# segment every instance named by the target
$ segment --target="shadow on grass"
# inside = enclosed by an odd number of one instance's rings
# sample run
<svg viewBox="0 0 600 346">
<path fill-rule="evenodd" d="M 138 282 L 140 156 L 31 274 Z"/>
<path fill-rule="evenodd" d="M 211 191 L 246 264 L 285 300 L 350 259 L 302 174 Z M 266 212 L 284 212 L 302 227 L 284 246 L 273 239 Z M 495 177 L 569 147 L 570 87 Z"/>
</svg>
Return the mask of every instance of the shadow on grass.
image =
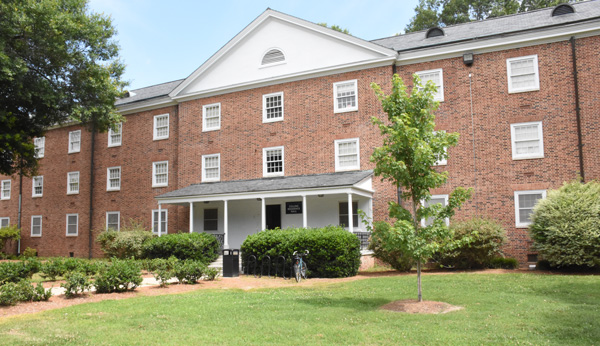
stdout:
<svg viewBox="0 0 600 346">
<path fill-rule="evenodd" d="M 382 306 L 390 302 L 390 300 L 379 298 L 366 298 L 346 297 L 336 298 L 318 297 L 316 298 L 307 298 L 297 299 L 296 302 L 312 306 L 318 308 L 325 308 L 329 307 L 334 308 L 341 308 L 359 311 L 376 310 Z"/>
</svg>

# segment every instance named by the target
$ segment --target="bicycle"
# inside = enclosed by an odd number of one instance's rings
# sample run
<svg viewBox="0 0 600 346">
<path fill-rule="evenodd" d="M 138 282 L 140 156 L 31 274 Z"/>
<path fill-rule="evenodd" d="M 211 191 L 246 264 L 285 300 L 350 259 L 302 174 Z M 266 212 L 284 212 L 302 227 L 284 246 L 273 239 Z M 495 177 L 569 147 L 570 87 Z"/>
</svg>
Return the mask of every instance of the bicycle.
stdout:
<svg viewBox="0 0 600 346">
<path fill-rule="evenodd" d="M 294 262 L 295 261 L 293 266 L 295 278 L 298 283 L 302 280 L 302 278 L 306 279 L 307 266 L 303 259 L 303 256 L 308 255 L 310 251 L 306 250 L 305 250 L 304 254 L 298 253 L 296 250 L 293 254 L 294 258 Z"/>
</svg>

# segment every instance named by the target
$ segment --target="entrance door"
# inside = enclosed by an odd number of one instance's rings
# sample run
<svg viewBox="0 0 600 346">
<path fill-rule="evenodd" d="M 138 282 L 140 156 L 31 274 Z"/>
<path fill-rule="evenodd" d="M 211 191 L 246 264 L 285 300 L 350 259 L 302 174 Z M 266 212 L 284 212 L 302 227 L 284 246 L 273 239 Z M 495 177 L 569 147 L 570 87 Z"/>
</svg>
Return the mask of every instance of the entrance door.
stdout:
<svg viewBox="0 0 600 346">
<path fill-rule="evenodd" d="M 281 205 L 266 205 L 266 229 L 274 229 L 278 227 L 281 228 Z"/>
</svg>

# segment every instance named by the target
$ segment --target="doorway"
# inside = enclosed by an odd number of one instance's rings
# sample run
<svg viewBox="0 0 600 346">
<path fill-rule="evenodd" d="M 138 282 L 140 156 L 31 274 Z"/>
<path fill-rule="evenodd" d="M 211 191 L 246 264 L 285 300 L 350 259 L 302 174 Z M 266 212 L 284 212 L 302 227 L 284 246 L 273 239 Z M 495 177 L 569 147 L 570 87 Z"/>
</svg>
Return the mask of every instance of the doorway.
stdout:
<svg viewBox="0 0 600 346">
<path fill-rule="evenodd" d="M 277 204 L 278 205 L 266 205 L 266 229 L 270 229 L 281 228 L 281 205 Z"/>
</svg>

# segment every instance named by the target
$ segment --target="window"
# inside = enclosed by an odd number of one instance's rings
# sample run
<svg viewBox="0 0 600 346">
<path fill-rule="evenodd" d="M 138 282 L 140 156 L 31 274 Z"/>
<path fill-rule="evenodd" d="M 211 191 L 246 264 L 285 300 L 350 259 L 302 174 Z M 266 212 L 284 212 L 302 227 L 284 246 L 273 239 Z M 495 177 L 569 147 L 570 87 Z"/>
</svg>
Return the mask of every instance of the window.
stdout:
<svg viewBox="0 0 600 346">
<path fill-rule="evenodd" d="M 8 217 L 0 217 L 0 228 L 4 228 L 9 226 L 10 224 L 10 218 Z"/>
<path fill-rule="evenodd" d="M 442 69 L 433 69 L 435 70 L 420 71 L 416 72 L 416 73 L 422 81 L 422 85 L 425 86 L 428 81 L 432 81 L 433 84 L 437 87 L 437 91 L 434 94 L 434 100 L 440 102 L 444 101 L 443 77 Z"/>
<path fill-rule="evenodd" d="M 43 193 L 43 176 L 36 176 L 32 178 L 32 197 L 42 197 Z"/>
<path fill-rule="evenodd" d="M 335 170 L 338 171 L 353 170 L 360 169 L 359 141 L 358 137 L 353 139 L 335 140 Z"/>
<path fill-rule="evenodd" d="M 203 108 L 203 127 L 202 131 L 204 132 L 209 131 L 220 130 L 221 114 L 221 103 L 214 103 L 216 104 L 204 105 Z"/>
<path fill-rule="evenodd" d="M 118 212 L 107 212 L 106 215 L 106 228 L 107 230 L 111 229 L 117 231 L 121 230 L 120 229 L 120 212 L 116 211 Z"/>
<path fill-rule="evenodd" d="M 42 216 L 32 216 L 31 221 L 31 237 L 41 237 L 42 235 Z"/>
<path fill-rule="evenodd" d="M 358 110 L 357 99 L 357 80 L 351 80 L 342 82 L 334 83 L 334 112 L 337 113 L 350 111 L 354 111 Z"/>
<path fill-rule="evenodd" d="M 157 140 L 168 139 L 169 137 L 169 114 L 162 114 L 164 115 L 160 115 L 154 116 L 154 131 L 153 140 Z"/>
<path fill-rule="evenodd" d="M 422 201 L 422 203 L 421 203 L 424 207 L 428 207 L 437 204 L 441 204 L 443 208 L 444 206 L 445 208 L 448 204 L 448 195 L 432 195 L 430 200 L 428 201 Z M 431 218 L 427 218 L 429 219 L 422 219 L 420 224 L 424 227 L 429 226 L 433 223 L 433 219 Z M 446 225 L 447 227 L 449 224 L 449 219 L 447 218 L 444 220 Z"/>
<path fill-rule="evenodd" d="M 217 231 L 218 229 L 218 209 L 205 209 L 204 212 L 204 231 Z"/>
<path fill-rule="evenodd" d="M 122 142 L 122 123 L 120 123 L 115 126 L 115 131 L 111 128 L 109 128 L 108 135 L 108 147 L 112 147 L 121 146 Z"/>
<path fill-rule="evenodd" d="M 120 190 L 121 182 L 121 167 L 111 167 L 107 169 L 107 191 L 116 191 Z"/>
<path fill-rule="evenodd" d="M 339 225 L 343 227 L 348 227 L 349 220 L 348 217 L 348 202 L 340 202 L 339 205 Z M 353 227 L 356 227 L 358 224 L 358 202 L 352 202 L 352 217 Z"/>
<path fill-rule="evenodd" d="M 539 76 L 537 55 L 507 59 L 508 91 L 510 93 L 515 93 L 539 90 Z"/>
<path fill-rule="evenodd" d="M 78 234 L 78 214 L 67 214 L 66 218 L 67 220 L 66 232 L 66 236 L 77 236 Z"/>
<path fill-rule="evenodd" d="M 68 153 L 76 153 L 80 152 L 81 144 L 81 130 L 76 130 L 78 131 L 73 131 L 69 132 L 69 148 Z"/>
<path fill-rule="evenodd" d="M 514 191 L 515 209 L 515 213 L 516 227 L 527 228 L 531 223 L 531 216 L 533 209 L 536 204 L 538 200 L 546 198 L 546 190 L 533 190 L 531 191 Z"/>
<path fill-rule="evenodd" d="M 532 122 L 528 123 L 511 124 L 512 152 L 512 156 L 513 160 L 523 159 L 544 158 L 542 122 Z"/>
<path fill-rule="evenodd" d="M 263 123 L 268 122 L 272 122 L 279 121 L 283 120 L 284 114 L 284 105 L 283 92 L 273 93 L 274 94 L 263 95 Z"/>
<path fill-rule="evenodd" d="M 153 172 L 152 187 L 164 187 L 168 185 L 168 161 L 164 161 L 160 162 L 153 162 Z"/>
<path fill-rule="evenodd" d="M 168 216 L 167 210 L 163 209 L 160 210 L 161 216 L 161 220 L 160 234 L 167 234 Z M 153 233 L 158 234 L 159 234 L 158 224 L 159 218 L 159 210 L 153 210 L 152 219 L 152 223 L 153 227 L 152 229 Z"/>
<path fill-rule="evenodd" d="M 45 149 L 45 137 L 39 137 L 34 139 L 35 152 L 36 158 L 42 158 L 44 157 Z"/>
<path fill-rule="evenodd" d="M 202 158 L 203 162 L 202 179 L 203 182 L 218 181 L 220 180 L 220 154 L 215 154 L 213 155 L 203 155 Z"/>
<path fill-rule="evenodd" d="M 272 148 L 267 148 L 263 149 L 263 176 L 280 176 L 284 175 L 284 147 L 274 147 Z"/>
<path fill-rule="evenodd" d="M 282 63 L 285 61 L 285 57 L 283 53 L 283 52 L 278 49 L 271 49 L 263 56 L 262 60 L 261 65 L 270 65 L 278 63 Z"/>
<path fill-rule="evenodd" d="M 78 194 L 79 192 L 79 179 L 80 175 L 79 172 L 69 172 L 68 174 L 67 189 L 67 194 Z"/>
<path fill-rule="evenodd" d="M 2 200 L 6 200 L 10 199 L 11 195 L 11 180 L 4 180 L 0 182 L 2 183 L 1 184 L 0 199 Z"/>
</svg>

